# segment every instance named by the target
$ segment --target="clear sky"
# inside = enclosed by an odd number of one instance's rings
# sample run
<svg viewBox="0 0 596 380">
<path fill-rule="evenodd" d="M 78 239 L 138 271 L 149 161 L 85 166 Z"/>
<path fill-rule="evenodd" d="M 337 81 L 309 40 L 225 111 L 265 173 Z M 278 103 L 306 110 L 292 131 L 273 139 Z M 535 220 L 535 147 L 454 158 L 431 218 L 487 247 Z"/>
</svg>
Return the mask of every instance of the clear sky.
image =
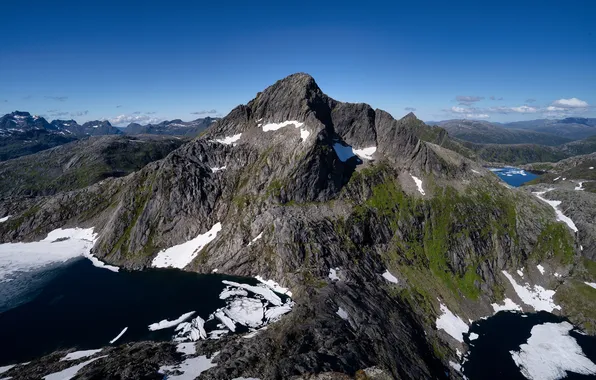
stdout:
<svg viewBox="0 0 596 380">
<path fill-rule="evenodd" d="M 306 72 L 312 75 L 324 92 L 340 101 L 365 102 L 401 117 L 411 110 L 422 119 L 482 118 L 494 121 L 509 121 L 575 115 L 596 117 L 596 0 L 538 1 L 435 1 L 351 2 L 168 1 L 96 0 L 55 1 L 2 0 L 0 7 L 0 114 L 21 110 L 55 119 L 74 119 L 80 122 L 105 118 L 117 125 L 177 118 L 189 120 L 208 115 L 224 115 L 237 105 L 247 102 L 267 86 L 294 72 Z"/>
</svg>

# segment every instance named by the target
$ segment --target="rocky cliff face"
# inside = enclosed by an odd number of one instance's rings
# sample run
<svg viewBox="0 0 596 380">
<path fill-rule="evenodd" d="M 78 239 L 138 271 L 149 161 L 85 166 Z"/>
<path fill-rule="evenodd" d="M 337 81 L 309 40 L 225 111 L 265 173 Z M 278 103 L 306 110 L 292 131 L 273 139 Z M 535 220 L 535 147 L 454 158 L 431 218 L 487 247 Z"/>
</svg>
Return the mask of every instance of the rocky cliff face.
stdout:
<svg viewBox="0 0 596 380">
<path fill-rule="evenodd" d="M 106 180 L 86 188 L 41 199 L 0 226 L 0 237 L 5 241 L 32 240 L 55 228 L 66 226 L 94 226 L 101 235 L 92 252 L 107 262 L 131 269 L 147 268 L 159 251 L 187 241 L 221 223 L 222 229 L 185 269 L 205 273 L 218 269 L 220 273 L 263 276 L 277 280 L 294 292 L 295 310 L 251 340 L 233 338 L 200 344 L 206 349 L 220 351 L 218 366 L 203 374 L 203 378 L 224 379 L 250 375 L 266 379 L 334 372 L 354 375 L 358 370 L 377 365 L 395 378 L 407 379 L 457 377 L 462 375 L 447 366 L 460 344 L 434 326 L 441 302 L 466 320 L 492 315 L 491 302 L 500 303 L 510 288 L 500 271 L 545 261 L 567 275 L 580 252 L 566 226 L 555 221 L 553 209 L 525 191 L 509 188 L 481 166 L 453 151 L 420 139 L 422 135 L 444 142 L 436 132 L 410 114 L 399 120 L 367 105 L 338 102 L 324 95 L 311 76 L 297 73 L 270 86 L 245 105 L 238 106 L 200 137 L 126 177 Z M 328 279 L 331 268 L 337 268 L 339 282 Z M 388 269 L 397 279 L 391 282 L 381 275 Z M 549 244 L 540 243 L 547 233 Z"/>
</svg>

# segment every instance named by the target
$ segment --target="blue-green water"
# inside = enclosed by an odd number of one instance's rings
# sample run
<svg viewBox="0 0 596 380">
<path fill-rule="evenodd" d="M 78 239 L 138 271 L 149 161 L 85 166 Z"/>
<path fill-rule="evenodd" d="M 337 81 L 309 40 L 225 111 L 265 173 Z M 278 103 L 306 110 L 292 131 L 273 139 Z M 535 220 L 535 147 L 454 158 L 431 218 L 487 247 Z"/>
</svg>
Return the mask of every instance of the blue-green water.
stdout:
<svg viewBox="0 0 596 380">
<path fill-rule="evenodd" d="M 538 177 L 538 175 L 525 171 L 526 170 L 510 167 L 503 168 L 488 168 L 505 182 L 512 186 L 517 187 L 521 186 L 521 185 Z"/>
</svg>

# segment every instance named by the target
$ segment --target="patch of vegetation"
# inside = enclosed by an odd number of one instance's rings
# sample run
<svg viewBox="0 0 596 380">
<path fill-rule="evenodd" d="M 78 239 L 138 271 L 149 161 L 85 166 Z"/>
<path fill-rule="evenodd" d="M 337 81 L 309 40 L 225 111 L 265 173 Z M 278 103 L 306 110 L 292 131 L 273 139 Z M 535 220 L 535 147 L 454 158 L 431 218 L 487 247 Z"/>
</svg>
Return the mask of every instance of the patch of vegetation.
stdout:
<svg viewBox="0 0 596 380">
<path fill-rule="evenodd" d="M 574 253 L 573 238 L 570 234 L 567 227 L 562 223 L 552 222 L 548 222 L 539 235 L 531 255 L 539 261 L 553 257 L 559 258 L 563 264 L 569 264 L 573 262 Z"/>
<path fill-rule="evenodd" d="M 593 288 L 578 280 L 570 279 L 563 285 L 557 289 L 554 298 L 555 302 L 561 305 L 565 314 L 569 317 L 572 322 L 578 324 L 590 334 L 596 334 L 596 289 Z"/>
</svg>

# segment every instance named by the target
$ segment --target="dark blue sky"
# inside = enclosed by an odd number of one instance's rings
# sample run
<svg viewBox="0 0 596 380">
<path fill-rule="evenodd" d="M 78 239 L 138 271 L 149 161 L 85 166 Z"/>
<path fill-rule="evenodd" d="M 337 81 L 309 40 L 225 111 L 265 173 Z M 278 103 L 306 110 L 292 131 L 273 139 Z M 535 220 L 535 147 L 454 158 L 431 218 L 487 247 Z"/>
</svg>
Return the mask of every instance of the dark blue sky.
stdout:
<svg viewBox="0 0 596 380">
<path fill-rule="evenodd" d="M 325 93 L 339 100 L 368 103 L 401 118 L 411 107 L 424 121 L 466 117 L 502 121 L 573 115 L 595 116 L 596 94 L 596 1 L 397 1 L 393 3 L 302 1 L 289 5 L 284 2 L 229 2 L 173 1 L 148 2 L 126 1 L 47 1 L 5 0 L 1 1 L 0 114 L 22 109 L 51 119 L 72 117 L 79 121 L 104 118 L 120 123 L 177 118 L 188 120 L 204 115 L 226 114 L 232 108 L 253 98 L 255 94 L 282 77 L 300 71 L 312 74 Z"/>
</svg>

